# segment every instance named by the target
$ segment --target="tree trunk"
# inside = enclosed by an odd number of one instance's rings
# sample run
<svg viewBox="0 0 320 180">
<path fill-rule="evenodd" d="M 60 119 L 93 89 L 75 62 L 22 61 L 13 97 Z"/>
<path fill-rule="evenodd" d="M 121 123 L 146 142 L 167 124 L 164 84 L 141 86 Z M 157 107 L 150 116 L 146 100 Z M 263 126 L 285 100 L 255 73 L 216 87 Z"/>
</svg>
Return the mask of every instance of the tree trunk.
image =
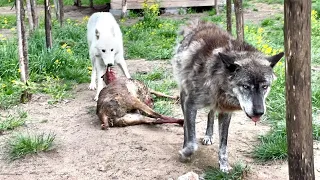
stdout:
<svg viewBox="0 0 320 180">
<path fill-rule="evenodd" d="M 216 0 L 214 1 L 215 7 L 216 15 L 219 15 L 218 2 L 218 0 Z"/>
<path fill-rule="evenodd" d="M 226 0 L 226 7 L 227 13 L 226 11 L 227 15 L 226 13 L 227 19 L 227 30 L 231 35 L 232 33 L 232 5 L 231 0 Z"/>
<path fill-rule="evenodd" d="M 36 0 L 30 0 L 31 11 L 34 27 L 33 25 L 34 30 L 33 28 L 34 31 L 37 27 L 38 28 L 39 25 L 38 20 L 37 8 L 36 4 Z"/>
<path fill-rule="evenodd" d="M 241 41 L 244 41 L 244 26 L 243 13 L 242 4 L 242 0 L 234 0 L 234 6 L 236 18 L 236 27 L 237 39 Z"/>
<path fill-rule="evenodd" d="M 50 7 L 51 9 L 50 4 L 50 0 L 46 0 L 44 1 L 45 11 L 45 26 L 46 42 L 46 47 L 49 49 L 53 48 L 52 47 L 52 41 L 51 24 L 51 20 Z"/>
<path fill-rule="evenodd" d="M 90 8 L 93 8 L 93 0 L 90 0 Z"/>
<path fill-rule="evenodd" d="M 80 7 L 81 7 L 81 0 L 74 0 L 74 5 Z"/>
<path fill-rule="evenodd" d="M 27 8 L 28 17 L 29 25 L 30 32 L 32 32 L 34 29 L 33 19 L 31 9 L 31 0 L 26 0 Z"/>
<path fill-rule="evenodd" d="M 122 0 L 122 7 L 121 18 L 125 17 L 127 9 L 127 0 Z"/>
<path fill-rule="evenodd" d="M 287 130 L 288 152 L 289 176 L 289 180 L 315 180 L 314 169 L 313 147 L 312 128 L 311 90 L 311 44 L 311 24 L 310 20 L 311 8 L 311 0 L 303 0 L 299 1 L 293 0 L 285 0 L 284 5 L 285 20 L 284 18 L 285 30 L 286 69 L 286 124 Z"/>
<path fill-rule="evenodd" d="M 24 23 L 25 16 L 25 12 L 23 6 L 23 1 L 19 0 L 16 0 L 16 13 L 18 41 L 18 45 L 19 63 L 20 75 L 20 79 L 24 84 L 28 85 L 27 80 L 29 79 L 28 64 L 28 56 L 27 41 L 25 29 L 25 21 Z M 28 93 L 28 89 L 26 89 L 21 96 L 20 101 L 23 103 L 27 102 L 31 98 L 31 94 Z"/>
<path fill-rule="evenodd" d="M 61 27 L 63 26 L 63 19 L 64 15 L 63 8 L 63 1 L 61 0 L 54 0 L 55 9 L 56 17 L 57 18 L 59 22 Z"/>
</svg>

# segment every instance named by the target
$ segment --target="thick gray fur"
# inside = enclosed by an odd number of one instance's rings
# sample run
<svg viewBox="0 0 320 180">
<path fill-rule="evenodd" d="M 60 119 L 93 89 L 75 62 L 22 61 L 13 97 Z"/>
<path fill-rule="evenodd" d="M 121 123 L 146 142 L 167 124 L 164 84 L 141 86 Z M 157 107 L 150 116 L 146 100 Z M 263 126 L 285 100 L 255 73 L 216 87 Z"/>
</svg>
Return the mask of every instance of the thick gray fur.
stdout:
<svg viewBox="0 0 320 180">
<path fill-rule="evenodd" d="M 283 52 L 273 56 L 267 56 L 258 51 L 257 49 L 245 42 L 241 42 L 235 39 L 227 32 L 216 25 L 211 23 L 197 20 L 190 23 L 181 29 L 179 33 L 182 37 L 181 41 L 178 40 L 175 54 L 172 60 L 173 69 L 180 91 L 180 95 L 181 105 L 184 116 L 184 138 L 183 149 L 180 151 L 181 159 L 186 161 L 196 151 L 198 147 L 197 143 L 195 122 L 197 110 L 204 107 L 210 107 L 210 112 L 208 116 L 207 128 L 202 143 L 206 145 L 212 144 L 213 128 L 215 114 L 218 113 L 219 127 L 219 163 L 221 171 L 229 171 L 227 151 L 227 145 L 228 131 L 232 112 L 239 110 L 243 110 L 249 118 L 256 122 L 265 113 L 265 100 L 270 90 L 270 86 L 274 78 L 273 68 L 278 61 L 282 58 Z"/>
</svg>

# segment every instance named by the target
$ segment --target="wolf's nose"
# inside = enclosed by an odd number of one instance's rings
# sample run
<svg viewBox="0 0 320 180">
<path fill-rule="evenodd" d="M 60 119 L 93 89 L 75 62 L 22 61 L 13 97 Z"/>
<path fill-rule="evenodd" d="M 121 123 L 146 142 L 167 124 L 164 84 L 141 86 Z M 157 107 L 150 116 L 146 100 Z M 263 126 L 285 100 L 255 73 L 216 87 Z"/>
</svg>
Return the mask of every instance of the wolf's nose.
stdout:
<svg viewBox="0 0 320 180">
<path fill-rule="evenodd" d="M 253 116 L 259 117 L 263 115 L 264 114 L 264 110 L 262 109 L 254 109 L 253 114 L 255 115 Z"/>
<path fill-rule="evenodd" d="M 110 63 L 106 65 L 108 66 L 106 67 L 109 67 L 114 66 L 112 65 L 114 64 Z"/>
</svg>

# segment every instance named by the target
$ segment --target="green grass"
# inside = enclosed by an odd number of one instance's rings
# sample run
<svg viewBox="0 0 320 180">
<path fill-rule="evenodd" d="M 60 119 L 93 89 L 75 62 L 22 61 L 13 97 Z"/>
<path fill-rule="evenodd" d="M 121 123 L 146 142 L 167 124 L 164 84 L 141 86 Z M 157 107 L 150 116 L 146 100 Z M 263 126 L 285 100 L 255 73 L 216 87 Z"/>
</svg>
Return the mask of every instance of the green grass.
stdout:
<svg viewBox="0 0 320 180">
<path fill-rule="evenodd" d="M 40 134 L 32 134 L 34 135 L 26 134 L 19 134 L 9 140 L 8 145 L 9 150 L 8 151 L 10 160 L 15 160 L 23 157 L 29 154 L 35 154 L 43 151 L 47 151 L 51 149 L 53 145 L 53 141 L 55 140 L 56 135 L 53 133 L 44 133 Z"/>
<path fill-rule="evenodd" d="M 147 87 L 148 87 L 156 91 L 157 91 L 170 95 L 172 95 L 173 91 L 171 91 L 177 87 L 176 83 L 173 79 L 172 75 L 164 69 L 162 68 L 156 68 L 156 66 L 152 72 L 147 74 L 137 73 L 133 75 L 133 78 L 137 79 L 145 83 Z M 172 115 L 174 102 L 169 100 L 165 98 L 161 98 L 155 97 L 154 102 L 155 107 L 155 111 L 165 115 Z"/>
<path fill-rule="evenodd" d="M 17 127 L 24 125 L 27 117 L 28 116 L 27 112 L 23 111 L 18 111 L 18 116 L 13 116 L 15 115 L 10 114 L 7 116 L 3 118 L 0 117 L 0 132 L 2 132 L 8 130 L 12 130 L 16 128 Z"/>
<path fill-rule="evenodd" d="M 10 29 L 16 26 L 16 16 L 14 15 L 0 15 L 0 29 Z"/>
<path fill-rule="evenodd" d="M 238 180 L 245 179 L 250 170 L 250 168 L 246 165 L 240 162 L 239 162 L 235 164 L 233 168 L 229 173 L 225 173 L 219 170 L 219 168 L 211 168 L 207 170 L 206 170 L 204 179 L 207 180 Z"/>
</svg>

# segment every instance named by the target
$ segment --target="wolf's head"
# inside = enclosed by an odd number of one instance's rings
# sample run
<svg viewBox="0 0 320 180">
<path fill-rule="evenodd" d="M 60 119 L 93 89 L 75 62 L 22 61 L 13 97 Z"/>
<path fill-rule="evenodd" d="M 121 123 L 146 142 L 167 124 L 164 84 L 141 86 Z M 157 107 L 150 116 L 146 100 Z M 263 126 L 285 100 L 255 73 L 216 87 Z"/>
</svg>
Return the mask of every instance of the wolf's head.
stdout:
<svg viewBox="0 0 320 180">
<path fill-rule="evenodd" d="M 111 27 L 111 32 L 100 32 L 99 28 L 95 30 L 96 45 L 96 49 L 97 51 L 96 56 L 102 59 L 105 65 L 109 67 L 114 65 L 115 63 L 115 58 L 117 47 L 117 41 L 115 37 L 114 29 L 112 28 Z"/>
<path fill-rule="evenodd" d="M 283 52 L 273 56 L 267 57 L 259 53 L 252 53 L 254 52 L 246 53 L 234 53 L 219 53 L 219 57 L 222 61 L 230 75 L 228 79 L 232 87 L 232 94 L 237 98 L 239 102 L 241 107 L 248 117 L 254 121 L 258 121 L 261 116 L 265 113 L 266 109 L 265 100 L 270 90 L 271 83 L 274 79 L 273 68 L 279 60 L 283 57 L 284 53 Z"/>
</svg>

